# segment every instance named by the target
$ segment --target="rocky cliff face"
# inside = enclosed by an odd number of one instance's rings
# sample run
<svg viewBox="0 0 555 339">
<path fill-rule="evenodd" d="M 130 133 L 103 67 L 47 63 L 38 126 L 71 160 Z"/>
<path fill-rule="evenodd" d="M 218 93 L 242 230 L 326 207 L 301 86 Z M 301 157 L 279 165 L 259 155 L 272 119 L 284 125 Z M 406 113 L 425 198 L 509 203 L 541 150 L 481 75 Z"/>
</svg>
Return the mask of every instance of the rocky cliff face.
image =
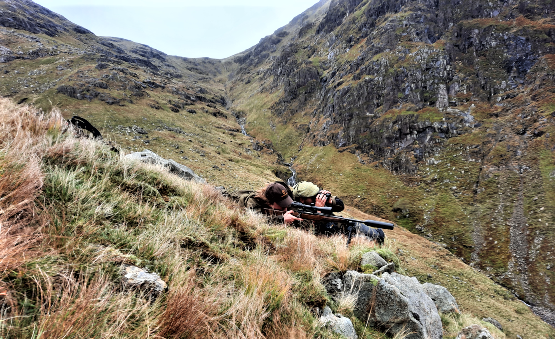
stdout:
<svg viewBox="0 0 555 339">
<path fill-rule="evenodd" d="M 286 42 L 278 42 L 265 60 L 252 56 L 234 60 L 241 65 L 231 85 L 231 97 L 238 101 L 252 80 L 259 88 L 257 97 L 267 97 L 264 114 L 237 103 L 236 109 L 246 111 L 248 127 L 256 136 L 271 139 L 287 158 L 309 159 L 308 155 L 315 146 L 332 146 L 340 152 L 348 151 L 356 156 L 360 165 L 385 168 L 409 185 L 403 197 L 383 197 L 390 205 L 389 209 L 375 201 L 361 207 L 371 212 L 382 211 L 383 216 L 397 218 L 401 224 L 439 242 L 474 266 L 487 272 L 528 302 L 555 310 L 555 291 L 550 283 L 555 277 L 553 262 L 555 251 L 554 146 L 555 106 L 555 31 L 554 4 L 551 0 L 526 2 L 351 0 L 335 0 L 321 5 L 325 10 L 318 15 L 308 12 L 298 20 L 283 28 L 293 38 Z M 305 160 L 297 160 L 299 176 L 323 181 L 325 176 Z M 273 132 L 280 130 L 280 126 L 295 126 L 281 146 Z M 357 197 L 347 197 L 354 203 Z"/>
</svg>

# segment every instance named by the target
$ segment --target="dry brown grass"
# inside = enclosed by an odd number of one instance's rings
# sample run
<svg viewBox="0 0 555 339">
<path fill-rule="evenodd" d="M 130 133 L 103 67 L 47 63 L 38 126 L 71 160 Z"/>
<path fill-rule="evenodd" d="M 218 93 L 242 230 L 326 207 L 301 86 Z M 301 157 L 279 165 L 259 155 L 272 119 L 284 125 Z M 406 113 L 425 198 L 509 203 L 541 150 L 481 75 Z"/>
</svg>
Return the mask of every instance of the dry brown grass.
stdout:
<svg viewBox="0 0 555 339">
<path fill-rule="evenodd" d="M 48 143 L 48 133 L 61 130 L 63 120 L 59 111 L 54 111 L 48 116 L 36 111 L 27 106 L 19 107 L 6 99 L 0 99 L 0 221 L 5 233 L 7 227 L 14 231 L 13 227 L 26 225 L 33 216 L 32 206 L 34 198 L 42 186 L 44 176 L 40 168 L 40 159 Z"/>
<path fill-rule="evenodd" d="M 85 275 L 78 279 L 73 279 L 72 274 L 64 275 L 58 275 L 55 280 L 43 274 L 43 283 L 36 281 L 40 289 L 40 301 L 41 307 L 38 324 L 36 326 L 36 337 L 41 339 L 56 338 L 105 338 L 126 336 L 130 337 L 147 334 L 147 338 L 158 330 L 155 323 L 158 314 L 152 314 L 151 305 L 144 299 L 135 297 L 133 294 L 117 293 L 114 285 L 101 275 L 89 281 Z"/>
<path fill-rule="evenodd" d="M 322 251 L 318 248 L 318 240 L 316 236 L 301 230 L 295 229 L 290 229 L 283 245 L 279 250 L 280 261 L 285 263 L 292 271 L 300 271 L 309 270 L 320 271 L 320 262 L 319 260 L 323 255 Z"/>
<path fill-rule="evenodd" d="M 330 238 L 326 244 L 327 246 L 327 251 L 330 255 L 326 258 L 326 262 L 328 266 L 335 270 L 343 272 L 351 268 L 353 261 L 352 253 L 346 245 L 346 238 L 343 236 L 335 236 Z"/>
<path fill-rule="evenodd" d="M 267 302 L 269 309 L 278 309 L 288 302 L 290 295 L 291 289 L 293 282 L 288 273 L 278 264 L 261 253 L 255 257 L 256 261 L 246 265 L 242 265 L 240 269 L 240 278 L 244 284 L 245 289 L 247 294 L 262 297 Z"/>
<path fill-rule="evenodd" d="M 207 296 L 196 286 L 194 269 L 192 270 L 182 286 L 178 287 L 169 294 L 166 308 L 159 321 L 160 331 L 158 335 L 169 338 L 204 338 L 213 334 L 213 328 L 217 328 L 217 318 L 216 316 L 222 305 L 223 298 L 219 298 L 215 295 Z"/>
<path fill-rule="evenodd" d="M 547 30 L 555 28 L 555 25 L 554 25 L 550 23 L 550 19 L 544 19 L 535 21 L 528 19 L 525 17 L 521 15 L 514 20 L 514 25 L 519 28 L 525 27 L 529 27 L 535 29 L 543 30 Z"/>
<path fill-rule="evenodd" d="M 266 260 L 261 260 L 257 259 L 248 265 L 238 262 L 222 266 L 214 272 L 209 282 L 205 281 L 202 286 L 196 283 L 203 278 L 197 277 L 193 271 L 173 277 L 175 282 L 185 282 L 168 295 L 167 308 L 161 316 L 158 323 L 160 328 L 159 336 L 170 338 L 270 338 L 282 337 L 285 330 L 291 331 L 295 330 L 289 323 L 281 328 L 280 314 L 287 311 L 290 296 L 291 280 L 276 264 Z"/>
<path fill-rule="evenodd" d="M 42 238 L 40 228 L 45 225 L 45 218 L 36 214 L 34 200 L 43 185 L 44 175 L 41 170 L 40 163 L 41 157 L 49 143 L 49 135 L 61 130 L 63 124 L 63 120 L 58 110 L 47 116 L 27 106 L 17 106 L 7 99 L 0 98 L 0 276 L 4 276 L 7 272 L 20 270 L 23 264 L 37 255 L 37 251 L 32 251 L 31 247 Z M 12 316 L 16 312 L 9 286 L 0 286 L 0 295 L 9 306 Z"/>
<path fill-rule="evenodd" d="M 259 338 L 267 338 L 262 331 L 263 325 L 269 314 L 264 299 L 257 295 L 247 293 L 242 289 L 231 289 L 229 301 L 232 303 L 222 315 L 221 327 L 220 332 L 221 337 L 242 339 Z"/>
<path fill-rule="evenodd" d="M 550 68 L 550 69 L 555 70 L 555 54 L 546 54 L 548 55 L 544 55 L 544 57 L 547 63 Z"/>
</svg>

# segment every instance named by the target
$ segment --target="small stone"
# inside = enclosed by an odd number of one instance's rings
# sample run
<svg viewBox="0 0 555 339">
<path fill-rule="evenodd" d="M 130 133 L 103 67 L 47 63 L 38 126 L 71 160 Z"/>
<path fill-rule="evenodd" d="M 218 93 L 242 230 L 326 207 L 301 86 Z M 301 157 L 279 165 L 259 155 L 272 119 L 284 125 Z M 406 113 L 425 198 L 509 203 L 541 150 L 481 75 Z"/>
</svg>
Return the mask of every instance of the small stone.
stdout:
<svg viewBox="0 0 555 339">
<path fill-rule="evenodd" d="M 319 320 L 323 326 L 330 326 L 332 330 L 336 333 L 341 335 L 349 339 L 357 339 L 358 337 L 356 333 L 353 325 L 350 319 L 342 316 L 338 314 L 334 315 L 329 307 L 326 306 L 323 311 L 322 315 Z"/>
<path fill-rule="evenodd" d="M 482 321 L 487 322 L 492 324 L 497 328 L 502 331 L 503 331 L 503 328 L 501 324 L 495 319 L 487 317 L 488 318 L 483 318 Z"/>
<path fill-rule="evenodd" d="M 155 299 L 163 292 L 167 289 L 167 284 L 162 280 L 158 274 L 150 273 L 145 269 L 130 265 L 122 265 L 120 272 L 122 276 L 122 283 L 125 289 L 135 289 L 144 292 L 150 299 Z"/>
<path fill-rule="evenodd" d="M 386 265 L 387 265 L 387 263 L 378 253 L 374 251 L 369 251 L 371 252 L 364 253 L 362 257 L 361 264 L 362 267 L 369 265 L 378 268 L 378 269 Z"/>
<path fill-rule="evenodd" d="M 480 325 L 475 324 L 465 328 L 457 335 L 456 339 L 494 339 L 491 334 L 487 329 L 480 326 Z"/>
</svg>

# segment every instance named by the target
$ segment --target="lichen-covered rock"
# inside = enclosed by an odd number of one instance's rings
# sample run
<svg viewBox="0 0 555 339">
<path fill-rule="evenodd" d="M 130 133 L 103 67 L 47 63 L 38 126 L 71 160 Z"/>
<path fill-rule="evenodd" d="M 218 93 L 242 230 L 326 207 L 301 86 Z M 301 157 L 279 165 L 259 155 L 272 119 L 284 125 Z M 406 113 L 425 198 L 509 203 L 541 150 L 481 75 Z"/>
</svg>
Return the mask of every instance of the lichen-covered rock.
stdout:
<svg viewBox="0 0 555 339">
<path fill-rule="evenodd" d="M 125 289 L 132 289 L 139 290 L 152 299 L 156 298 L 167 289 L 167 284 L 162 280 L 158 274 L 150 273 L 145 269 L 130 265 L 123 265 L 121 268 L 120 273 L 122 277 L 122 284 Z"/>
<path fill-rule="evenodd" d="M 371 252 L 367 252 L 362 255 L 361 266 L 362 267 L 368 266 L 372 266 L 378 269 L 388 264 L 387 263 L 376 251 L 369 251 Z"/>
<path fill-rule="evenodd" d="M 174 174 L 186 180 L 192 180 L 197 182 L 204 183 L 205 181 L 204 179 L 194 173 L 191 169 L 172 160 L 167 160 L 159 156 L 153 152 L 149 150 L 145 150 L 142 152 L 137 152 L 126 155 L 126 159 L 138 160 L 143 162 L 162 166 L 168 169 L 169 172 Z"/>
<path fill-rule="evenodd" d="M 358 337 L 356 333 L 353 325 L 350 319 L 339 314 L 334 315 L 329 307 L 325 307 L 322 315 L 319 320 L 323 326 L 330 326 L 333 331 L 349 339 L 357 339 Z"/>
<path fill-rule="evenodd" d="M 421 286 L 425 292 L 433 301 L 436 306 L 438 311 L 442 313 L 459 313 L 459 308 L 457 303 L 455 299 L 449 291 L 445 287 L 438 285 L 426 283 Z"/>
<path fill-rule="evenodd" d="M 324 277 L 322 280 L 322 283 L 328 293 L 332 298 L 337 299 L 337 298 L 343 291 L 343 282 L 341 274 L 337 272 L 332 272 Z"/>
<path fill-rule="evenodd" d="M 356 317 L 367 322 L 371 326 L 379 327 L 394 335 L 403 332 L 409 332 L 406 338 L 413 339 L 422 338 L 437 339 L 442 338 L 443 332 L 441 320 L 432 299 L 425 293 L 421 285 L 415 278 L 411 278 L 395 273 L 384 273 L 380 279 L 376 275 L 363 274 L 353 271 L 348 271 L 344 276 L 344 292 L 356 296 L 354 311 Z"/>
</svg>

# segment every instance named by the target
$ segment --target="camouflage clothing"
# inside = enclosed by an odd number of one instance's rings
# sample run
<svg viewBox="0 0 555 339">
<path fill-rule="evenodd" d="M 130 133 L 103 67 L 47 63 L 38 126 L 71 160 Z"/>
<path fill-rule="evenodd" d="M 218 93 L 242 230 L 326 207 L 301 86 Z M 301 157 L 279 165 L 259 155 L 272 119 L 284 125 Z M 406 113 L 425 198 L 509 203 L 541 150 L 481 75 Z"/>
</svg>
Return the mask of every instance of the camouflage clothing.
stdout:
<svg viewBox="0 0 555 339">
<path fill-rule="evenodd" d="M 315 200 L 317 195 L 321 192 L 320 188 L 311 182 L 304 181 L 299 183 L 295 184 L 292 191 L 294 200 L 301 202 L 301 198 L 311 198 Z M 336 196 L 330 196 L 325 205 L 327 207 L 331 207 L 333 212 L 339 212 L 343 211 L 344 207 L 344 202 Z"/>
<path fill-rule="evenodd" d="M 268 216 L 272 222 L 277 223 L 284 223 L 283 215 L 277 215 L 272 213 L 273 209 L 269 201 L 264 198 L 260 196 L 258 192 L 249 190 L 245 190 L 243 191 L 238 191 L 236 194 L 236 199 L 241 207 L 251 209 L 255 211 Z M 282 182 L 275 182 L 282 185 L 286 188 L 288 193 L 291 198 L 293 195 L 289 187 L 286 183 Z"/>
</svg>

